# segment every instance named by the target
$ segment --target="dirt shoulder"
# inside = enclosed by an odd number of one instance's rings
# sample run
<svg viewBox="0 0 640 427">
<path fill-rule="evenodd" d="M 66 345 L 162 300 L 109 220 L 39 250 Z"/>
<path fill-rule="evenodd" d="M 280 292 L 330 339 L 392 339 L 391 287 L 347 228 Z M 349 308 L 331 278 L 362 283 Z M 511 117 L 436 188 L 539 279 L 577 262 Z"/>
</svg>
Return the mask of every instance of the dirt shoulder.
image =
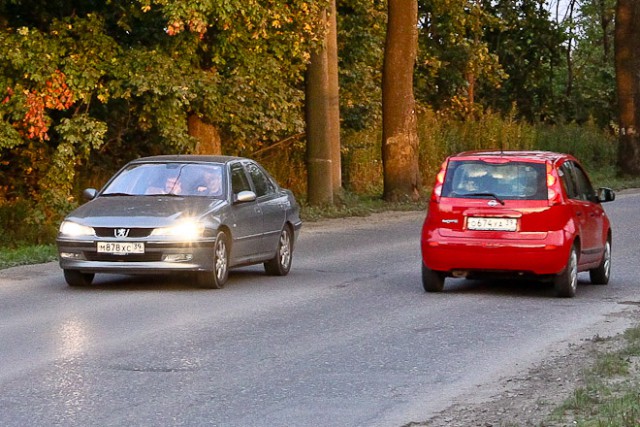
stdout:
<svg viewBox="0 0 640 427">
<path fill-rule="evenodd" d="M 470 400 L 454 402 L 450 407 L 429 419 L 423 422 L 407 424 L 410 426 L 447 427 L 515 427 L 536 426 L 555 427 L 573 425 L 573 420 L 551 421 L 551 415 L 564 401 L 574 395 L 574 391 L 585 385 L 585 374 L 594 364 L 599 354 L 613 353 L 624 347 L 626 342 L 622 331 L 612 331 L 613 335 L 604 336 L 598 335 L 575 344 L 569 344 L 565 351 L 551 356 L 534 364 L 525 374 L 504 379 L 494 384 L 485 384 L 481 386 L 483 395 L 491 397 L 478 401 L 472 396 L 468 396 Z M 638 318 L 638 303 L 630 303 L 630 308 L 617 316 L 624 316 L 630 321 L 630 325 L 636 323 Z"/>
</svg>

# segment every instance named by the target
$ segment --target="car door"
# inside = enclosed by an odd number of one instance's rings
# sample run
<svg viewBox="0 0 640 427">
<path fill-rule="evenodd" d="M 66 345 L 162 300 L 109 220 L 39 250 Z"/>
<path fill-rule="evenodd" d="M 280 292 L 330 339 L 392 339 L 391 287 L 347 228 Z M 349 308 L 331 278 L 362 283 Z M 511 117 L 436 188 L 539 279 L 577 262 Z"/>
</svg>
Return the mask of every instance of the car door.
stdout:
<svg viewBox="0 0 640 427">
<path fill-rule="evenodd" d="M 578 228 L 581 244 L 581 252 L 580 259 L 581 263 L 587 263 L 592 261 L 598 257 L 601 252 L 601 240 L 602 236 L 603 212 L 599 215 L 597 210 L 602 208 L 596 204 L 591 196 L 593 190 L 586 175 L 579 166 L 572 161 L 566 161 L 561 167 L 562 174 L 561 174 L 569 198 L 568 203 L 573 212 L 575 222 Z"/>
<path fill-rule="evenodd" d="M 280 234 L 285 222 L 286 208 L 288 200 L 286 194 L 280 191 L 269 175 L 257 164 L 253 162 L 246 162 L 245 166 L 254 186 L 254 190 L 257 196 L 257 202 L 260 207 L 263 217 L 262 250 L 264 254 L 271 254 L 276 252 Z"/>
<path fill-rule="evenodd" d="M 256 200 L 247 202 L 236 202 L 237 196 L 241 191 L 253 191 L 250 181 L 242 164 L 239 162 L 230 165 L 231 187 L 231 209 L 233 220 L 230 226 L 233 239 L 232 252 L 233 263 L 247 262 L 254 258 L 261 252 L 263 228 L 263 219 L 261 207 Z"/>
<path fill-rule="evenodd" d="M 587 262 L 597 261 L 602 253 L 604 238 L 603 234 L 604 226 L 604 211 L 598 200 L 597 194 L 593 188 L 585 171 L 581 168 L 579 164 L 573 163 L 580 195 L 580 201 L 582 204 L 585 217 L 582 234 L 584 261 Z"/>
</svg>

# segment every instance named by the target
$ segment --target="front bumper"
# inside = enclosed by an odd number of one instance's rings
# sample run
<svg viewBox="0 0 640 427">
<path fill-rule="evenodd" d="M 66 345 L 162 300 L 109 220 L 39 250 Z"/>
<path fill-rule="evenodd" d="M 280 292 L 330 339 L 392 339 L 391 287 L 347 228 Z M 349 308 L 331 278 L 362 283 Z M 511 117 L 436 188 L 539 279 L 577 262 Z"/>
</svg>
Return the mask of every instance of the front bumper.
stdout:
<svg viewBox="0 0 640 427">
<path fill-rule="evenodd" d="M 60 267 L 64 269 L 75 270 L 89 273 L 93 272 L 133 274 L 147 274 L 155 272 L 182 272 L 213 271 L 213 251 L 214 241 L 202 241 L 190 243 L 162 242 L 145 242 L 145 254 L 101 254 L 97 252 L 97 245 L 95 241 L 77 241 L 58 239 L 57 242 Z"/>
</svg>

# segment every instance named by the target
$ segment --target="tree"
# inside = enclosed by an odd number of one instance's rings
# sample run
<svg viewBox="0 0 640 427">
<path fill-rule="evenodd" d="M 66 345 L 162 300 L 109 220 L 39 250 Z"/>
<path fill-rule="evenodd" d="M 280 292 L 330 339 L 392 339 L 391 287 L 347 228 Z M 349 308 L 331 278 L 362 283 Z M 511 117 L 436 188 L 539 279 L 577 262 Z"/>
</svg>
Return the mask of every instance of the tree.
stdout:
<svg viewBox="0 0 640 427">
<path fill-rule="evenodd" d="M 496 54 L 490 51 L 484 34 L 501 24 L 500 19 L 490 14 L 480 0 L 419 0 L 419 54 L 416 75 L 416 92 L 419 102 L 426 103 L 437 110 L 453 106 L 463 109 L 465 115 L 475 109 L 476 94 L 478 86 L 498 86 L 506 77 Z"/>
<path fill-rule="evenodd" d="M 420 176 L 418 165 L 418 145 L 416 105 L 413 93 L 413 75 L 417 52 L 418 33 L 417 29 L 418 7 L 417 0 L 388 0 L 388 17 L 383 69 L 382 97 L 383 119 L 382 154 L 384 181 L 384 199 L 388 201 L 396 201 L 408 198 L 415 199 L 419 198 Z"/>
<path fill-rule="evenodd" d="M 619 138 L 618 161 L 619 169 L 622 174 L 636 176 L 640 175 L 640 119 L 640 86 L 637 76 L 640 71 L 640 3 L 635 0 L 617 0 L 616 11 L 615 36 L 614 40 L 615 50 L 616 84 L 619 106 L 619 127 L 620 131 Z"/>
<path fill-rule="evenodd" d="M 552 71 L 555 65 L 560 63 L 564 36 L 557 24 L 550 19 L 549 12 L 540 0 L 500 0 L 494 1 L 484 0 L 484 9 L 491 15 L 498 19 L 499 23 L 488 28 L 484 36 L 491 52 L 498 56 L 506 78 L 500 85 L 483 85 L 478 97 L 482 104 L 503 113 L 510 113 L 516 105 L 518 116 L 534 123 L 541 120 L 553 120 L 557 113 Z"/>
<path fill-rule="evenodd" d="M 563 29 L 569 26 L 574 28 L 569 34 L 573 39 L 571 57 L 567 57 L 572 64 L 566 68 L 567 76 L 564 75 L 565 69 L 561 64 L 554 69 L 559 93 L 561 84 L 571 76 L 571 90 L 564 92 L 570 94 L 565 101 L 559 105 L 564 107 L 561 111 L 567 121 L 574 120 L 578 123 L 592 121 L 602 128 L 606 128 L 612 123 L 617 122 L 616 110 L 615 75 L 613 51 L 615 0 L 582 0 L 579 9 L 575 10 L 572 21 L 568 22 L 571 13 L 568 8 L 564 19 L 560 24 Z"/>
<path fill-rule="evenodd" d="M 329 104 L 330 95 L 329 88 L 329 59 L 325 43 L 321 48 L 311 53 L 311 59 L 307 70 L 305 87 L 306 91 L 305 105 L 306 117 L 307 161 L 307 184 L 308 202 L 313 205 L 333 204 L 332 154 L 330 109 Z M 323 20 L 327 23 L 327 12 L 322 11 Z"/>
<path fill-rule="evenodd" d="M 322 12 L 322 19 L 326 24 L 323 43 L 319 45 L 318 49 L 311 53 L 311 58 L 306 74 L 305 91 L 306 95 L 305 103 L 307 138 L 307 184 L 308 202 L 313 205 L 333 204 L 333 194 L 341 189 L 340 132 L 337 38 L 337 26 L 335 0 L 331 0 L 328 10 Z"/>
<path fill-rule="evenodd" d="M 97 2 L 58 0 L 47 2 L 13 0 L 0 2 L 0 113 L 0 172 L 3 176 L 0 188 L 0 201 L 36 200 L 38 221 L 56 222 L 59 215 L 66 212 L 78 191 L 78 173 L 83 172 L 90 185 L 99 186 L 124 161 L 146 154 L 194 152 L 199 142 L 201 151 L 219 151 L 213 147 L 202 149 L 203 144 L 215 144 L 218 137 L 223 150 L 229 154 L 249 154 L 304 129 L 304 99 L 303 78 L 310 52 L 321 38 L 325 25 L 318 20 L 319 12 L 327 7 L 327 1 L 239 0 L 149 0 Z"/>
</svg>

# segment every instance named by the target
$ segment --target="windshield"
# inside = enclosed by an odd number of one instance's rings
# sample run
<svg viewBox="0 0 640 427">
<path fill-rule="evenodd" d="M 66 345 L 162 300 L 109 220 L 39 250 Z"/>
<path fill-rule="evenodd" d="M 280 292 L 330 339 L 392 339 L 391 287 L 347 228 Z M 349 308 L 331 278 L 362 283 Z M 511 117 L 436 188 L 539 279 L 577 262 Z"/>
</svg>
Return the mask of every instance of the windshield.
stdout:
<svg viewBox="0 0 640 427">
<path fill-rule="evenodd" d="M 519 162 L 493 163 L 477 160 L 479 161 L 451 161 L 448 166 L 442 194 L 443 197 L 495 198 L 499 200 L 515 199 L 520 200 L 544 200 L 548 198 L 546 182 L 546 167 L 544 163 Z"/>
<path fill-rule="evenodd" d="M 221 198 L 225 196 L 225 189 L 223 171 L 223 166 L 219 164 L 177 163 L 144 163 L 131 165 L 123 170 L 103 189 L 101 196 L 140 195 L 200 196 Z"/>
</svg>

